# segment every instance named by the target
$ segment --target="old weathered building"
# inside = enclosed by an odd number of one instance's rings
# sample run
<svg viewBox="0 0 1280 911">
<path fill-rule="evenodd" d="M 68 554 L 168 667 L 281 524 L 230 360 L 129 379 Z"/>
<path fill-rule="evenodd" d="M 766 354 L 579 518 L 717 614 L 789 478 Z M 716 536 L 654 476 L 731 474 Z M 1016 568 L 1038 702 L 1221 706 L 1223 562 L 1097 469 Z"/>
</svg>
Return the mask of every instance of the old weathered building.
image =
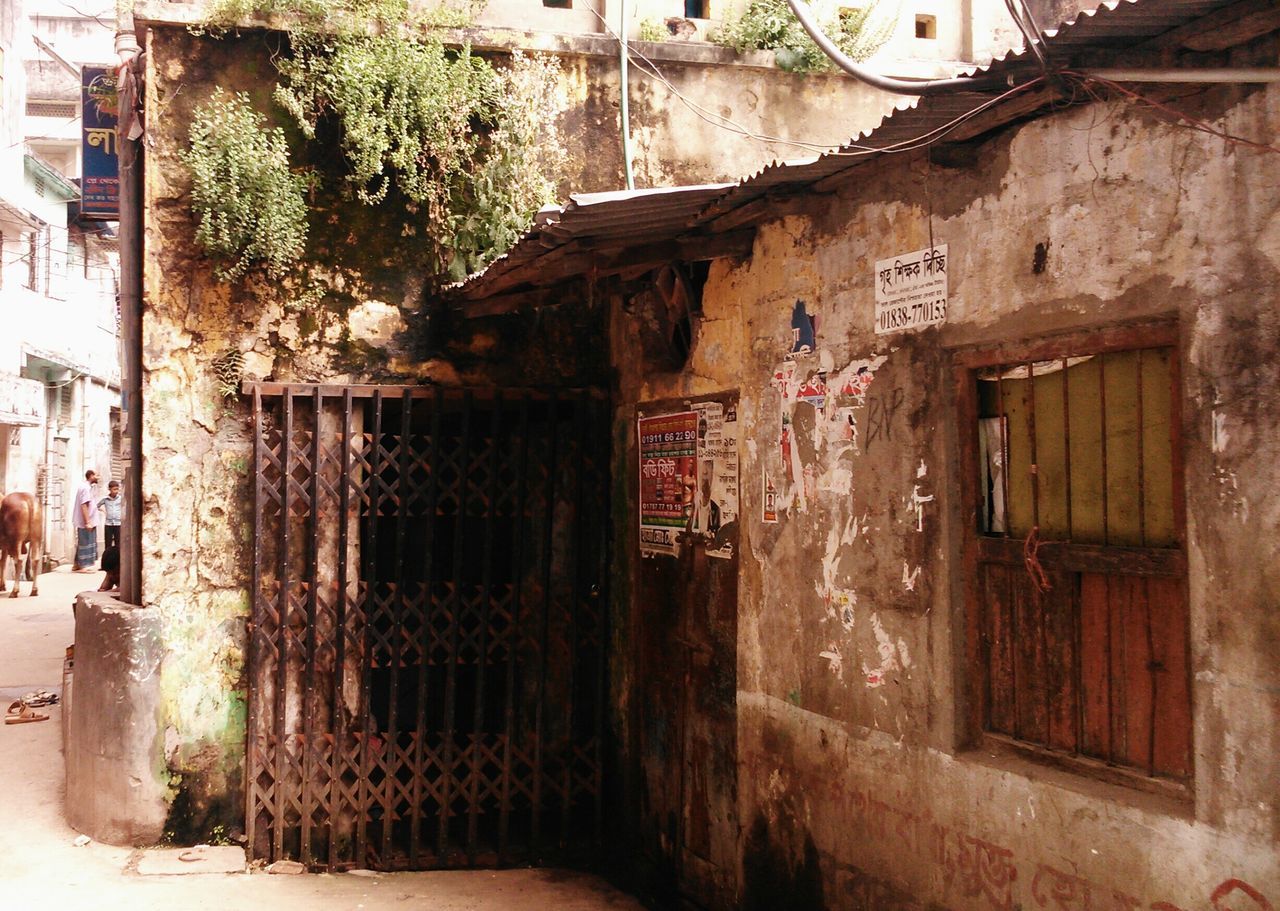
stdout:
<svg viewBox="0 0 1280 911">
<path fill-rule="evenodd" d="M 339 199 L 318 199 L 313 244 L 336 292 L 319 308 L 290 307 L 251 285 L 220 285 L 195 251 L 179 156 L 192 106 L 216 85 L 263 94 L 269 45 L 260 33 L 212 42 L 153 15 L 146 27 L 145 303 L 142 312 L 142 596 L 164 639 L 155 711 L 165 814 L 180 833 L 243 822 L 256 857 L 299 857 L 314 866 L 477 864 L 570 857 L 601 843 L 634 885 L 665 906 L 681 897 L 711 908 L 1269 909 L 1279 896 L 1275 624 L 1274 367 L 1280 197 L 1271 177 L 1280 94 L 1255 68 L 1276 65 L 1278 20 L 1253 2 L 1121 3 L 1051 35 L 1053 75 L 1022 53 L 992 67 L 1003 88 L 925 99 L 834 154 L 771 167 L 734 185 L 700 159 L 674 177 L 698 187 L 576 196 L 485 271 L 423 308 L 424 275 L 385 232 Z M 599 189 L 620 183 L 597 99 L 583 89 L 577 137 L 603 161 Z M 1136 93 L 1119 66 L 1159 81 Z"/>
<path fill-rule="evenodd" d="M 678 192 L 569 207 L 557 233 L 531 239 L 460 290 L 460 307 L 485 314 L 564 298 L 555 287 L 584 270 L 562 252 L 598 249 L 597 272 L 619 273 L 630 251 L 616 249 L 629 221 L 653 226 L 646 250 L 666 242 L 682 293 L 664 291 L 664 278 L 623 273 L 613 292 L 616 680 L 632 845 L 671 890 L 710 904 L 759 908 L 1271 908 L 1279 894 L 1275 646 L 1275 376 L 1278 207 L 1273 185 L 1280 92 L 1261 84 L 1184 85 L 1168 70 L 1140 93 L 1079 75 L 1028 88 L 967 117 L 976 101 L 940 98 L 896 114 L 862 143 L 812 163 L 767 168 L 683 221 Z M 1125 5 L 1058 33 L 1057 53 L 1104 42 L 1144 47 L 1181 67 L 1275 65 L 1275 15 L 1247 26 L 1234 6 L 1207 22 L 1145 20 L 1150 5 Z M 721 479 L 723 443 L 661 449 L 652 434 L 691 433 L 709 413 L 737 438 L 736 534 L 728 561 L 721 538 L 682 533 L 708 466 Z M 715 259 L 704 278 L 678 258 L 754 227 L 752 252 Z M 664 458 L 679 485 L 654 493 Z M 664 532 L 660 505 L 675 503 L 677 520 Z M 1097 101 L 1055 111 L 1056 105 L 1096 93 Z"/>
</svg>

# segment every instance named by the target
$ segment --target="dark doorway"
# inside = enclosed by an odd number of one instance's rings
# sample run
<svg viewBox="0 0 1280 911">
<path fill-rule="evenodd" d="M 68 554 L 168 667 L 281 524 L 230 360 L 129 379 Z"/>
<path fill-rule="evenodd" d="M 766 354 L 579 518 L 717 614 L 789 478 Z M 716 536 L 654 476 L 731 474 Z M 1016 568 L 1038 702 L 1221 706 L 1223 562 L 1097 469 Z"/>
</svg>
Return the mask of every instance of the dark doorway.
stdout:
<svg viewBox="0 0 1280 911">
<path fill-rule="evenodd" d="M 635 558 L 632 632 L 635 643 L 635 694 L 631 724 L 636 745 L 632 775 L 638 782 L 638 837 L 647 886 L 658 902 L 681 907 L 723 908 L 734 891 L 737 862 L 737 769 L 736 660 L 739 541 L 736 522 L 729 526 L 728 545 L 713 557 L 707 539 L 685 532 L 677 554 Z M 647 403 L 637 409 L 641 418 L 718 403 L 726 420 L 735 420 L 739 394 L 732 392 L 687 401 Z"/>
<path fill-rule="evenodd" d="M 603 590 L 606 552 L 608 422 L 606 401 L 590 394 L 443 390 L 429 387 L 324 387 L 263 384 L 254 390 L 255 470 L 253 617 L 249 662 L 247 833 L 254 858 L 296 859 L 313 868 L 417 869 L 576 859 L 591 854 L 600 839 L 605 671 Z"/>
</svg>

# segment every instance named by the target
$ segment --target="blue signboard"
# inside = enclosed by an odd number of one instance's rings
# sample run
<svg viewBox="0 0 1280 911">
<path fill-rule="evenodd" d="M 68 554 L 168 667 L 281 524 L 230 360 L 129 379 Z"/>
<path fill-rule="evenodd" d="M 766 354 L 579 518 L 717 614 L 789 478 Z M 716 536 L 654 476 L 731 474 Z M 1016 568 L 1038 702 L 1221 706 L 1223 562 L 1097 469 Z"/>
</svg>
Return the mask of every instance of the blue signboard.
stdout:
<svg viewBox="0 0 1280 911">
<path fill-rule="evenodd" d="M 112 220 L 119 219 L 119 173 L 117 141 L 118 103 L 115 71 L 106 67 L 82 67 L 82 195 L 81 212 L 84 217 Z"/>
</svg>

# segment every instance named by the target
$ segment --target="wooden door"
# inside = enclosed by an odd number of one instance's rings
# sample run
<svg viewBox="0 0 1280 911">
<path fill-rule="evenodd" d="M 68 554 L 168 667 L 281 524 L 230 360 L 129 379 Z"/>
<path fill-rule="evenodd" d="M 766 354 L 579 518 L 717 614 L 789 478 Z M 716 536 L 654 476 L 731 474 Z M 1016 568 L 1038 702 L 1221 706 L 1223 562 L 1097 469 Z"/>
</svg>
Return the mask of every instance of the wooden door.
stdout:
<svg viewBox="0 0 1280 911">
<path fill-rule="evenodd" d="M 738 559 L 737 515 L 712 533 L 680 531 L 679 554 L 636 556 L 632 627 L 636 643 L 636 697 L 632 723 L 637 734 L 642 850 L 666 887 L 662 900 L 710 908 L 726 907 L 732 897 L 737 845 L 736 654 Z M 724 417 L 736 419 L 737 393 L 684 402 L 652 403 L 641 407 L 641 416 L 683 411 L 708 402 L 718 404 Z"/>
</svg>

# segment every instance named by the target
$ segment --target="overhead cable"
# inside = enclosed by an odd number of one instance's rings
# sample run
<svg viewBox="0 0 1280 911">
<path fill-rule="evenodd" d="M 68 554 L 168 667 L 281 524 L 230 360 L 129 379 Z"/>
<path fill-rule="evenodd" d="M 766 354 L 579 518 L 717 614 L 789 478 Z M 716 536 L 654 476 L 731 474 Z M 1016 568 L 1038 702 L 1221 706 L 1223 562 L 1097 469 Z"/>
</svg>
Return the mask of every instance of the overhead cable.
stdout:
<svg viewBox="0 0 1280 911">
<path fill-rule="evenodd" d="M 891 93 L 917 96 L 977 92 L 990 92 L 1006 88 L 1010 85 L 1004 78 L 996 76 L 961 77 L 929 80 L 915 80 L 884 76 L 854 61 L 836 46 L 817 23 L 804 0 L 786 0 L 789 6 L 805 30 L 823 52 L 841 69 L 857 79 L 871 86 Z"/>
<path fill-rule="evenodd" d="M 1048 62 L 1041 46 L 1043 39 L 1039 31 L 1030 15 L 1030 11 L 1022 0 L 1004 0 L 1005 6 L 1023 36 L 1027 48 L 1036 58 L 1044 72 L 1048 73 Z"/>
</svg>

